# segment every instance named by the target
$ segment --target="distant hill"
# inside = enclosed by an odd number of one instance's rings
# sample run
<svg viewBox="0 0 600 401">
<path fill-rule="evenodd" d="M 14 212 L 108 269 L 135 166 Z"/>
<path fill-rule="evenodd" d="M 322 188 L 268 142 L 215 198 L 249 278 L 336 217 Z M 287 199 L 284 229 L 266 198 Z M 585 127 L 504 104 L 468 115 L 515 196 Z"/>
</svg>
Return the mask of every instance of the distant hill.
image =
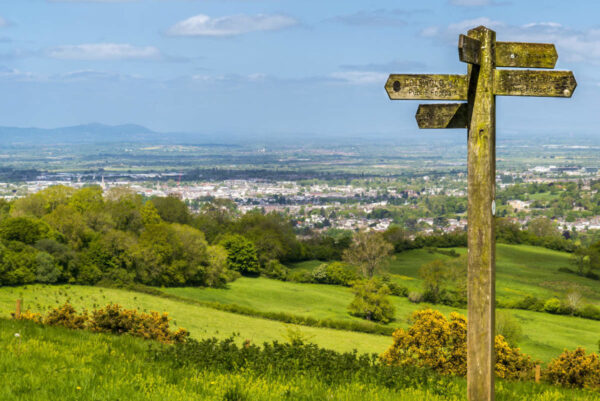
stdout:
<svg viewBox="0 0 600 401">
<path fill-rule="evenodd" d="M 50 144 L 67 143 L 71 144 L 94 143 L 125 142 L 146 142 L 165 141 L 172 140 L 176 134 L 163 133 L 159 133 L 143 126 L 133 124 L 115 125 L 114 126 L 96 123 L 47 129 L 41 128 L 0 127 L 0 136 L 5 144 Z"/>
</svg>

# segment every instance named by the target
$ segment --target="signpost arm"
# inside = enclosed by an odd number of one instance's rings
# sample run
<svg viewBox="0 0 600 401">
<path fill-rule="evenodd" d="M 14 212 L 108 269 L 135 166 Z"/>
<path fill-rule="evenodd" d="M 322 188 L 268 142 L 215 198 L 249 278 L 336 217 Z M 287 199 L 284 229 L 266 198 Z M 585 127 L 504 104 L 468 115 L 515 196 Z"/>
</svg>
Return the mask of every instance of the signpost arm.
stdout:
<svg viewBox="0 0 600 401">
<path fill-rule="evenodd" d="M 469 63 L 468 70 L 469 81 L 468 100 L 468 114 L 470 118 L 468 130 L 468 318 L 467 341 L 467 392 L 469 401 L 494 401 L 494 342 L 495 318 L 494 314 L 495 300 L 495 244 L 494 221 L 492 206 L 495 196 L 495 106 L 494 83 L 495 53 L 495 32 L 484 27 L 479 27 L 470 31 L 468 36 L 481 42 L 479 65 Z"/>
</svg>

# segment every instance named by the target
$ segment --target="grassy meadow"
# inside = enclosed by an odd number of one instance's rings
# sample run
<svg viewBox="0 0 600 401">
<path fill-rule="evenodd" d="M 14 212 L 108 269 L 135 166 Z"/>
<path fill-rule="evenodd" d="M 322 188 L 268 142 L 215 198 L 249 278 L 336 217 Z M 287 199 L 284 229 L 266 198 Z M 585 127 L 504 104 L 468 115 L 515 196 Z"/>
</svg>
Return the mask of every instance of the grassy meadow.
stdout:
<svg viewBox="0 0 600 401">
<path fill-rule="evenodd" d="M 504 302 L 522 298 L 529 295 L 535 296 L 541 299 L 547 299 L 553 297 L 564 297 L 566 292 L 574 289 L 580 292 L 587 302 L 600 306 L 600 282 L 568 273 L 558 272 L 559 268 L 564 267 L 573 268 L 570 261 L 571 255 L 567 253 L 528 245 L 519 245 L 497 244 L 496 249 L 496 295 L 498 300 Z M 385 270 L 390 273 L 397 282 L 413 291 L 422 290 L 422 283 L 418 274 L 419 266 L 437 259 L 448 261 L 455 258 L 436 252 L 430 252 L 425 249 L 417 249 L 396 254 Z M 292 265 L 293 268 L 310 271 L 317 267 L 322 262 L 316 261 L 307 261 Z M 462 255 L 466 253 L 466 248 L 450 248 Z"/>
<path fill-rule="evenodd" d="M 0 399 L 7 401 L 27 400 L 36 401 L 55 399 L 59 394 L 61 400 L 158 400 L 265 401 L 317 401 L 328 400 L 351 401 L 406 401 L 420 399 L 431 401 L 458 401 L 464 399 L 466 388 L 465 380 L 458 378 L 445 380 L 443 388 L 433 382 L 424 387 L 393 390 L 382 386 L 351 381 L 341 384 L 328 384 L 312 376 L 293 375 L 284 379 L 269 374 L 244 371 L 223 372 L 198 369 L 192 366 L 179 366 L 164 360 L 153 360 L 148 350 L 149 345 L 159 347 L 156 343 L 127 336 L 118 336 L 37 325 L 30 322 L 0 319 L 0 380 L 8 385 L 0 386 Z M 517 401 L 525 398 L 532 401 L 600 400 L 600 394 L 526 382 L 497 381 L 495 398 L 500 401 Z"/>
</svg>

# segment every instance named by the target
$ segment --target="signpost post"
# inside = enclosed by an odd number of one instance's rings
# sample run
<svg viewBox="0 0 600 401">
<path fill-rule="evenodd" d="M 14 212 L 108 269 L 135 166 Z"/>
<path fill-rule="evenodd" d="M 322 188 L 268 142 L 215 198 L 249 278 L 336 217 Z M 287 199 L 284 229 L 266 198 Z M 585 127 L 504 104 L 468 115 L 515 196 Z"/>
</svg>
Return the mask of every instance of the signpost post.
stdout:
<svg viewBox="0 0 600 401">
<path fill-rule="evenodd" d="M 459 59 L 467 64 L 467 75 L 413 74 L 391 74 L 385 86 L 391 100 L 427 99 L 432 100 L 459 100 L 467 102 L 443 104 L 425 104 L 419 106 L 416 116 L 419 128 L 468 128 L 468 315 L 467 338 L 467 392 L 469 401 L 494 401 L 495 277 L 495 177 L 496 173 L 495 136 L 495 95 L 571 97 L 577 83 L 571 71 L 501 70 L 496 67 L 539 68 L 554 68 L 557 58 L 555 47 L 551 44 L 496 42 L 495 32 L 485 27 L 480 26 L 459 37 Z"/>
</svg>

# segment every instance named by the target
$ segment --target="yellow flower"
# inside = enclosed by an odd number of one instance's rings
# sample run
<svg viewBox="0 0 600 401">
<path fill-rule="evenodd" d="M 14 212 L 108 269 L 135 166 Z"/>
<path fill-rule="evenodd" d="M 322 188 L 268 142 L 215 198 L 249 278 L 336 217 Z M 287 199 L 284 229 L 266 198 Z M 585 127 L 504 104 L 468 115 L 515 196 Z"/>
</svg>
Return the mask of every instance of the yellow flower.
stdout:
<svg viewBox="0 0 600 401">
<path fill-rule="evenodd" d="M 79 386 L 76 387 L 77 390 L 81 390 L 81 387 Z"/>
</svg>

